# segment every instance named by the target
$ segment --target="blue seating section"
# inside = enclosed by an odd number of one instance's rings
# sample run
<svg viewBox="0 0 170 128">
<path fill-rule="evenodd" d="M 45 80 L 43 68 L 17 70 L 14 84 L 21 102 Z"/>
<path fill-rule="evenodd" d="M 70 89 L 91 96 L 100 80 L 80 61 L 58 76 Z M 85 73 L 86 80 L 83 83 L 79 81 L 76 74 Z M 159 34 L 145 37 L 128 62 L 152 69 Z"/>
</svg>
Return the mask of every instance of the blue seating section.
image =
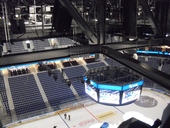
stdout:
<svg viewBox="0 0 170 128">
<path fill-rule="evenodd" d="M 9 114 L 10 117 L 11 115 L 8 102 L 6 91 L 5 86 L 4 80 L 2 76 L 0 76 L 0 83 L 1 81 L 0 86 L 0 94 L 2 98 L 3 103 L 6 110 L 7 114 Z"/>
<path fill-rule="evenodd" d="M 55 70 L 55 71 L 58 75 L 58 78 L 56 82 L 51 75 L 51 77 L 49 77 L 47 72 L 44 72 L 38 73 L 38 77 L 39 77 L 41 83 L 46 95 L 51 106 L 58 106 L 62 103 L 68 102 L 67 101 L 68 99 L 73 100 L 75 100 L 75 97 L 71 90 L 66 83 L 61 80 L 63 79 L 59 70 Z"/>
<path fill-rule="evenodd" d="M 162 72 L 164 72 L 168 74 L 170 74 L 170 64 L 164 64 L 162 68 Z"/>
<path fill-rule="evenodd" d="M 69 68 L 65 68 L 64 71 L 66 74 L 68 78 L 80 77 L 84 75 L 86 71 L 84 67 L 82 66 L 75 66 L 77 67 Z M 84 86 L 81 82 L 81 81 L 77 79 L 77 80 L 70 81 L 72 82 L 72 84 L 80 96 L 83 95 L 85 95 L 86 94 L 84 90 Z"/>
<path fill-rule="evenodd" d="M 11 49 L 11 53 L 9 54 L 14 54 L 19 53 L 28 52 L 28 51 L 24 49 L 24 46 L 22 41 L 18 42 L 14 42 L 14 44 L 12 45 L 10 45 Z"/>
<path fill-rule="evenodd" d="M 155 58 L 149 58 L 148 61 L 143 62 L 145 63 L 150 66 L 151 66 L 156 69 L 158 69 L 159 65 L 159 60 Z"/>
<path fill-rule="evenodd" d="M 98 67 L 107 66 L 102 62 L 97 62 L 95 63 L 94 63 L 86 65 L 89 69 Z"/>
<path fill-rule="evenodd" d="M 138 61 L 145 62 L 145 57 L 138 57 Z"/>
<path fill-rule="evenodd" d="M 68 78 L 72 78 L 82 76 L 84 75 L 86 71 L 84 67 L 82 66 L 74 66 L 76 67 L 69 68 L 65 68 L 64 71 L 66 74 Z"/>
<path fill-rule="evenodd" d="M 76 81 L 72 81 L 72 84 L 76 90 L 80 97 L 81 96 L 86 95 L 85 90 L 84 84 L 82 84 L 80 80 L 74 80 Z"/>
<path fill-rule="evenodd" d="M 61 38 L 57 38 L 58 42 L 60 46 L 64 45 L 68 45 L 76 43 L 75 42 L 69 38 L 63 37 L 59 37 Z"/>
<path fill-rule="evenodd" d="M 108 63 L 106 64 L 112 65 L 113 64 L 115 66 L 124 66 L 118 62 L 117 62 L 114 60 L 110 58 L 106 58 L 105 61 Z"/>
<path fill-rule="evenodd" d="M 35 51 L 38 51 L 45 50 L 45 47 L 49 47 L 50 45 L 47 39 L 43 40 L 44 41 L 40 40 L 33 40 L 33 43 Z"/>
<path fill-rule="evenodd" d="M 15 109 L 17 115 L 23 114 L 35 111 L 46 108 L 45 104 L 39 91 L 38 87 L 34 78 L 32 74 L 28 74 L 30 75 L 25 75 L 17 77 L 8 78 L 10 87 L 13 100 Z"/>
</svg>

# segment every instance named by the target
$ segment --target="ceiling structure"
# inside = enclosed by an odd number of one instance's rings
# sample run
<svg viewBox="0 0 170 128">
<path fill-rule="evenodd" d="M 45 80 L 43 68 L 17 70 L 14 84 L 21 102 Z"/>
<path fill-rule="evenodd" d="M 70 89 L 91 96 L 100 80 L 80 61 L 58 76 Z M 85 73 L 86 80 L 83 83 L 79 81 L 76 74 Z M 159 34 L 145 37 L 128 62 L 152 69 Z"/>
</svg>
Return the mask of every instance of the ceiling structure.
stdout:
<svg viewBox="0 0 170 128">
<path fill-rule="evenodd" d="M 92 0 L 28 0 L 12 0 L 12 2 L 8 0 L 0 0 L 1 5 L 0 22 L 0 40 L 2 45 L 7 44 L 10 53 L 10 45 L 16 45 L 12 42 L 26 40 L 43 39 L 55 37 L 66 37 L 77 40 L 81 45 L 79 46 L 75 46 L 62 49 L 56 49 L 32 52 L 21 54 L 5 55 L 0 58 L 0 66 L 2 67 L 15 64 L 32 62 L 78 55 L 94 53 L 102 53 L 138 72 L 170 90 L 170 76 L 130 57 L 119 52 L 120 50 L 135 49 L 142 47 L 147 47 L 169 45 L 170 41 L 169 37 L 170 33 L 170 2 L 165 0 Z M 85 43 L 81 40 L 85 40 L 89 43 Z"/>
</svg>

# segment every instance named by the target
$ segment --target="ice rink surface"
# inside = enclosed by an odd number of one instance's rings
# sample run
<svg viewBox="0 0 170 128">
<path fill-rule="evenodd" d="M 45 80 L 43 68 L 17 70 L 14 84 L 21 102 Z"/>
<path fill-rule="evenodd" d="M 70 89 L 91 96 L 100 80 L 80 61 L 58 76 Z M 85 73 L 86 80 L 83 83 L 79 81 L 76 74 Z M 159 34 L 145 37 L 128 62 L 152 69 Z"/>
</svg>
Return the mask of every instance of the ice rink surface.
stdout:
<svg viewBox="0 0 170 128">
<path fill-rule="evenodd" d="M 134 117 L 139 118 L 145 122 L 149 123 L 151 126 L 157 118 L 161 119 L 162 118 L 162 114 L 167 105 L 170 103 L 170 96 L 162 92 L 157 91 L 150 89 L 143 88 L 142 95 L 141 93 L 141 98 L 135 102 L 127 105 L 121 106 L 108 106 L 96 103 L 93 104 L 88 106 L 81 107 L 76 109 L 61 113 L 60 114 L 56 112 L 56 113 L 52 115 L 47 117 L 43 117 L 42 119 L 38 119 L 27 122 L 22 123 L 18 123 L 14 125 L 9 126 L 9 128 L 52 128 L 57 125 L 57 128 L 95 128 L 100 127 L 103 122 L 107 122 L 111 125 L 107 128 L 117 128 L 118 125 L 125 120 L 131 117 Z M 69 121 L 69 119 L 64 117 L 64 113 L 65 113 L 71 117 Z"/>
</svg>

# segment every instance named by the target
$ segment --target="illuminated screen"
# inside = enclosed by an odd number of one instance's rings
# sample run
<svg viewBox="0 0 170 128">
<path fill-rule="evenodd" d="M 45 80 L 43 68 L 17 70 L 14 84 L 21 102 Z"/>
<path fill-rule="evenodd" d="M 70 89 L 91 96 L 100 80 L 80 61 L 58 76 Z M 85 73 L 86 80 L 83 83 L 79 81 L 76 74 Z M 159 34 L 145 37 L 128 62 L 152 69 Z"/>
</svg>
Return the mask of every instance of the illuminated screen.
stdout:
<svg viewBox="0 0 170 128">
<path fill-rule="evenodd" d="M 89 84 L 85 83 L 85 92 L 91 97 L 95 100 L 98 101 L 96 89 L 92 86 Z"/>
<path fill-rule="evenodd" d="M 119 93 L 120 95 L 119 91 L 107 90 L 100 90 L 99 93 L 99 102 L 104 103 L 119 104 L 120 97 Z"/>
<path fill-rule="evenodd" d="M 137 99 L 140 98 L 141 88 L 142 87 L 134 87 L 136 88 L 132 88 L 123 92 L 122 103 L 123 104 Z"/>
<path fill-rule="evenodd" d="M 141 50 L 137 50 L 136 53 L 139 54 L 150 54 L 163 55 L 170 55 L 170 53 L 169 52 L 155 51 L 149 51 Z"/>
</svg>

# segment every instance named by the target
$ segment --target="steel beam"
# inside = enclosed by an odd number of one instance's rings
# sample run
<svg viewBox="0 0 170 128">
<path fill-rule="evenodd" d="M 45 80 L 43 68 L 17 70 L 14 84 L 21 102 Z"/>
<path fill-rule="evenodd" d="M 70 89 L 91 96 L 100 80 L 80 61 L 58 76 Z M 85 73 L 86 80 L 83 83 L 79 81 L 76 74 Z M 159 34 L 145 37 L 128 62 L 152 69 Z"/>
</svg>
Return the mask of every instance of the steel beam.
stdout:
<svg viewBox="0 0 170 128">
<path fill-rule="evenodd" d="M 151 24 L 152 27 L 155 34 L 157 34 L 160 38 L 162 36 L 162 32 L 156 20 L 155 19 L 155 18 L 150 10 L 150 8 L 147 2 L 147 0 L 139 0 L 139 2 L 142 7 L 144 11 L 146 16 Z"/>
<path fill-rule="evenodd" d="M 96 34 L 90 27 L 78 12 L 74 7 L 70 1 L 68 0 L 58 0 L 62 5 L 70 14 L 74 19 L 80 27 L 84 33 L 92 43 L 93 44 L 97 44 L 98 38 L 98 36 Z"/>
<path fill-rule="evenodd" d="M 137 72 L 150 79 L 164 87 L 169 90 L 170 90 L 170 75 L 169 75 L 158 70 L 151 67 L 146 64 L 132 58 L 126 55 L 122 54 L 121 53 L 116 51 L 111 48 L 107 47 L 102 47 L 101 50 L 101 52 L 107 56 L 108 56 L 122 64 L 128 67 Z"/>
<path fill-rule="evenodd" d="M 131 42 L 133 41 L 118 42 L 109 44 L 101 45 L 103 46 L 107 46 L 115 50 L 119 50 L 130 49 L 142 47 L 155 46 L 161 45 L 163 43 L 164 39 L 153 39 L 149 40 L 145 40 L 137 41 Z"/>
<path fill-rule="evenodd" d="M 33 62 L 42 61 L 53 59 L 68 57 L 81 55 L 84 54 L 99 53 L 100 51 L 100 46 L 78 46 L 76 47 L 70 47 L 62 49 L 58 49 L 43 51 L 27 53 L 23 54 L 19 54 L 7 55 L 0 58 L 0 67 L 4 67 L 14 65 L 20 64 Z"/>
<path fill-rule="evenodd" d="M 69 55 L 69 49 L 62 49 L 58 50 L 52 50 L 48 51 L 36 52 L 21 54 L 8 55 L 6 56 L 1 57 L 0 62 L 0 67 L 3 67 L 13 65 L 20 64 L 24 63 L 35 62 L 43 60 L 47 60 L 52 59 L 63 57 L 68 57 Z"/>
<path fill-rule="evenodd" d="M 170 46 L 170 38 L 165 38 L 163 42 L 163 45 L 167 45 Z"/>
<path fill-rule="evenodd" d="M 108 1 L 104 0 L 100 0 L 96 3 L 98 3 L 98 11 L 99 9 L 98 14 L 98 21 L 99 31 L 99 35 L 100 39 L 99 40 L 99 44 L 106 44 L 106 2 Z"/>
<path fill-rule="evenodd" d="M 45 60 L 60 58 L 80 55 L 84 54 L 95 53 L 99 53 L 101 52 L 100 48 L 101 50 L 101 45 L 92 45 L 90 46 L 83 46 L 71 47 L 63 49 L 55 49 L 51 50 L 34 52 L 30 53 L 18 54 L 8 55 L 1 57 L 0 62 L 0 67 L 1 67 L 18 64 L 24 63 L 35 62 Z M 129 42 L 131 41 L 123 42 L 119 42 L 111 44 L 107 44 L 103 45 L 102 46 L 106 46 L 111 48 L 115 50 L 133 49 L 134 48 L 150 46 L 154 46 L 160 45 L 162 44 L 162 40 L 164 41 L 164 39 L 155 39 L 153 40 L 147 40 L 135 42 Z"/>
</svg>

